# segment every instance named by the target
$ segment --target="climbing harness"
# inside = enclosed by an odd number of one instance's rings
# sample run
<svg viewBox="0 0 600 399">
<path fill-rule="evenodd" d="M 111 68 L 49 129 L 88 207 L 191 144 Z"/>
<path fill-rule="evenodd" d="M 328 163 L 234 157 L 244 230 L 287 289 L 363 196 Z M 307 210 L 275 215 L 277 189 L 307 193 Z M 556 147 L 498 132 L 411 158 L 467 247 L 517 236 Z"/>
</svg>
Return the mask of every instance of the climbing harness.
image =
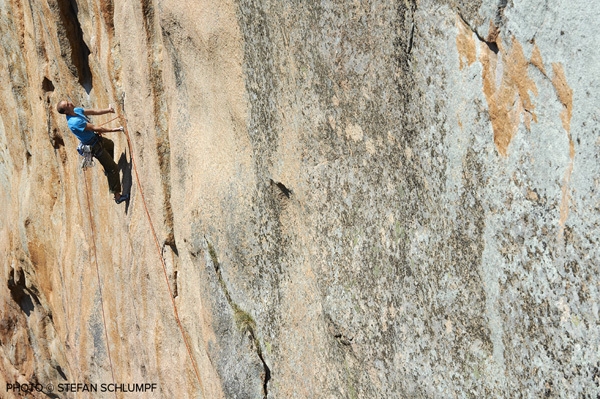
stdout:
<svg viewBox="0 0 600 399">
<path fill-rule="evenodd" d="M 93 145 L 83 145 L 81 142 L 77 148 L 77 150 L 79 154 L 83 158 L 80 166 L 82 168 L 80 169 L 85 169 L 93 167 L 95 164 L 93 157 L 93 153 L 92 151 Z"/>
<path fill-rule="evenodd" d="M 79 155 L 83 157 L 80 167 L 83 169 L 91 168 L 95 165 L 93 148 L 97 143 L 101 143 L 99 135 L 95 142 L 89 145 L 85 145 L 80 143 L 77 148 Z M 119 116 L 117 116 L 99 125 L 99 127 L 103 126 L 119 118 Z M 89 123 L 89 118 L 86 117 L 86 119 Z"/>
<path fill-rule="evenodd" d="M 93 144 L 85 145 L 80 142 L 77 148 L 78 153 L 83 157 L 80 167 L 85 170 L 85 169 L 90 168 L 94 166 L 93 154 L 92 150 L 94 145 L 98 142 L 97 137 Z M 84 115 L 85 121 L 90 122 L 89 118 Z"/>
<path fill-rule="evenodd" d="M 78 153 L 83 157 L 81 164 L 81 168 L 86 169 L 95 166 L 94 157 L 99 157 L 103 151 L 103 147 L 102 142 L 99 135 L 98 135 L 93 143 L 88 145 L 83 145 L 81 142 L 77 148 Z"/>
</svg>

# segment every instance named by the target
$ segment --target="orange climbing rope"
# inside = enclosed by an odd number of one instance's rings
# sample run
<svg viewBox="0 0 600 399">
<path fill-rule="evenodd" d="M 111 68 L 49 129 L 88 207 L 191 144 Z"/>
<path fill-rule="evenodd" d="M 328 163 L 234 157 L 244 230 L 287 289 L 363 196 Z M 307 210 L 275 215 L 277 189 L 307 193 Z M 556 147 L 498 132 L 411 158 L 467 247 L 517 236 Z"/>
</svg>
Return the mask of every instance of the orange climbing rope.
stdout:
<svg viewBox="0 0 600 399">
<path fill-rule="evenodd" d="M 92 243 L 93 253 L 97 274 L 102 314 L 105 336 L 106 340 L 107 352 L 109 361 L 113 384 L 115 381 L 114 370 L 111 355 L 108 333 L 107 329 L 104 305 L 102 290 L 102 283 L 99 268 L 97 257 L 95 233 L 94 225 L 92 216 L 91 209 L 87 179 L 84 173 L 83 179 L 85 183 L 85 189 L 87 201 L 87 205 L 92 235 Z M 114 396 L 117 397 L 116 391 Z"/>
<path fill-rule="evenodd" d="M 138 189 L 141 197 L 143 206 L 146 214 L 161 263 L 166 284 L 171 301 L 175 318 L 179 328 L 196 376 L 202 392 L 203 398 L 206 398 L 203 384 L 200 375 L 197 364 L 193 356 L 192 351 L 179 316 L 177 308 L 168 277 L 165 261 L 162 255 L 158 238 L 150 214 L 140 180 L 135 160 L 133 154 L 133 146 L 126 128 L 123 131 L 127 139 L 130 156 L 131 161 L 135 175 Z"/>
<path fill-rule="evenodd" d="M 119 116 L 117 116 L 113 118 L 97 126 L 99 127 L 103 126 L 119 118 Z"/>
<path fill-rule="evenodd" d="M 191 348 L 186 337 L 184 328 L 180 319 L 177 308 L 169 282 L 165 261 L 162 255 L 159 242 L 147 205 L 143 189 L 142 188 L 135 160 L 133 156 L 133 146 L 126 128 L 123 131 L 126 137 L 130 154 L 130 158 L 136 178 L 137 186 L 141 196 L 143 206 L 146 214 L 161 263 L 165 280 L 169 295 L 171 299 L 174 315 L 183 339 L 189 357 L 192 363 L 193 368 L 204 398 L 206 397 L 204 387 L 200 375 L 197 364 L 193 356 Z M 114 383 L 114 374 L 112 362 L 110 355 L 110 349 L 108 341 L 108 335 L 106 327 L 106 322 L 104 312 L 104 305 L 102 299 L 101 282 L 98 264 L 96 259 L 95 238 L 94 236 L 94 254 L 96 261 L 96 266 L 99 284 L 105 333 L 107 341 L 107 348 L 113 381 Z M 92 235 L 95 236 L 93 227 L 87 183 L 87 180 L 84 178 L 86 186 L 86 193 L 88 204 L 88 210 L 90 218 L 90 222 L 92 227 Z M 107 124 L 119 118 L 119 115 L 99 125 L 100 126 Z"/>
</svg>

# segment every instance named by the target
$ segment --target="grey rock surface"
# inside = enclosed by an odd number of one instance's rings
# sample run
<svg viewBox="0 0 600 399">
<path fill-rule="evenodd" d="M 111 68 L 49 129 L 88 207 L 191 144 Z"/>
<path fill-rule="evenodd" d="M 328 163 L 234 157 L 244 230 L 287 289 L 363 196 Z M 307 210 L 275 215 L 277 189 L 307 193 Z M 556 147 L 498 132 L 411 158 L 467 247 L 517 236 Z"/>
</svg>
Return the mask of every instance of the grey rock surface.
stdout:
<svg viewBox="0 0 600 399">
<path fill-rule="evenodd" d="M 9 290 L 0 295 L 0 382 L 158 382 L 160 398 L 430 398 L 597 397 L 600 393 L 599 263 L 600 181 L 600 56 L 595 41 L 600 5 L 581 1 L 481 0 L 318 1 L 286 2 L 259 0 L 177 2 L 173 0 L 78 1 L 56 0 L 29 6 L 0 0 L 0 78 L 6 83 L 0 96 L 0 175 L 2 275 Z M 90 108 L 113 103 L 127 135 L 113 135 L 124 186 L 132 195 L 131 202 L 117 209 L 106 197 L 102 171 L 79 172 L 74 138 L 53 106 L 64 97 Z"/>
</svg>

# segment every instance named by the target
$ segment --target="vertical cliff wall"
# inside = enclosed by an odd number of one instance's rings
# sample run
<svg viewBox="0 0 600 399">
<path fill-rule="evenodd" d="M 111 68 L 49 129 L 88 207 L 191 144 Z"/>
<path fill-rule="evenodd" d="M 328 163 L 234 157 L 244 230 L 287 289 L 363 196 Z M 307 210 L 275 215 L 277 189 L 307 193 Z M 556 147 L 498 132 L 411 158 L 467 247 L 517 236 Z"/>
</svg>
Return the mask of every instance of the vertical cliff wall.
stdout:
<svg viewBox="0 0 600 399">
<path fill-rule="evenodd" d="M 45 392 L 28 393 L 32 397 L 124 397 L 132 394 L 58 392 L 60 383 L 157 383 L 157 389 L 141 397 L 211 398 L 595 397 L 600 393 L 599 266 L 599 120 L 600 55 L 593 42 L 600 6 L 588 2 L 559 0 L 547 5 L 529 0 L 320 2 L 124 0 L 0 1 L 0 204 L 1 279 L 0 384 L 41 384 Z M 116 206 L 112 200 L 100 166 L 82 172 L 75 139 L 54 107 L 62 98 L 91 109 L 114 104 L 118 115 L 94 117 L 95 124 L 123 125 L 127 132 L 110 134 L 129 202 Z M 11 390 L 8 398 L 25 395 Z"/>
</svg>

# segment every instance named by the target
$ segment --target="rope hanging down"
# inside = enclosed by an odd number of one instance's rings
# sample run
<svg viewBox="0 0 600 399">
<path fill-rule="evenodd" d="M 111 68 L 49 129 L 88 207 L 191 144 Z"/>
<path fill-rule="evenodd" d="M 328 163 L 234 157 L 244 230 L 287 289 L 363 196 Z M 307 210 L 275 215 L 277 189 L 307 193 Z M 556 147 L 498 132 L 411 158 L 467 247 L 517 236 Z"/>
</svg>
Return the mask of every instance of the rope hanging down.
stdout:
<svg viewBox="0 0 600 399">
<path fill-rule="evenodd" d="M 146 216 L 148 220 L 159 258 L 160 259 L 167 288 L 172 305 L 175 318 L 182 336 L 189 357 L 191 361 L 197 379 L 201 389 L 203 398 L 206 398 L 206 396 L 198 367 L 193 354 L 178 313 L 177 307 L 168 278 L 167 268 L 161 251 L 159 242 L 147 205 L 143 189 L 142 188 L 133 152 L 133 146 L 126 127 L 126 120 L 125 120 L 123 133 L 124 131 L 127 141 L 131 161 L 135 175 L 137 185 L 142 201 Z"/>
<path fill-rule="evenodd" d="M 169 295 L 171 299 L 174 315 L 183 339 L 189 357 L 192 363 L 193 369 L 199 384 L 202 391 L 203 398 L 207 398 L 197 365 L 192 353 L 191 348 L 186 337 L 184 329 L 179 316 L 177 308 L 169 282 L 165 262 L 160 249 L 160 246 L 154 226 L 152 222 L 143 190 L 141 184 L 137 168 L 133 154 L 133 146 L 126 128 L 123 131 L 126 137 L 131 161 L 136 179 L 137 186 L 141 196 L 143 206 L 146 214 L 161 263 Z M 102 286 L 99 268 L 97 260 L 95 241 L 95 231 L 93 226 L 93 222 L 87 180 L 84 175 L 85 188 L 92 235 L 92 241 L 100 294 L 103 321 L 108 355 L 113 382 L 115 381 L 114 372 L 110 351 L 104 306 L 102 291 Z M 118 116 L 98 126 L 102 126 L 111 122 L 119 118 Z"/>
<path fill-rule="evenodd" d="M 113 365 L 111 355 L 110 346 L 107 328 L 104 305 L 102 289 L 102 283 L 99 268 L 97 257 L 96 242 L 94 225 L 92 216 L 91 209 L 87 179 L 85 173 L 83 177 L 85 185 L 86 198 L 92 236 L 92 242 L 93 254 L 94 258 L 98 281 L 98 286 L 101 306 L 105 337 L 106 341 L 107 351 L 110 367 L 112 379 L 112 382 L 115 383 L 115 378 Z M 115 392 L 115 397 L 117 397 L 116 390 Z"/>
</svg>

